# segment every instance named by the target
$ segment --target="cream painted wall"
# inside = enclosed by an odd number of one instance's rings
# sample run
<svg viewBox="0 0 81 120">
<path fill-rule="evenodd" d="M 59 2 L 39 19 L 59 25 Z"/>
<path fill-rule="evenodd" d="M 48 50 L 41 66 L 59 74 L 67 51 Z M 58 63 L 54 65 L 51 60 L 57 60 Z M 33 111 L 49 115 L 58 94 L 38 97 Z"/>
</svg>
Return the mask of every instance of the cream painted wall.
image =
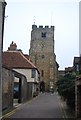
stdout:
<svg viewBox="0 0 81 120">
<path fill-rule="evenodd" d="M 19 82 L 19 78 L 15 77 L 14 82 Z"/>
<path fill-rule="evenodd" d="M 33 98 L 33 94 L 36 90 L 36 86 L 38 85 L 34 84 L 34 82 L 39 82 L 38 79 L 39 75 L 38 77 L 38 71 L 36 69 L 36 77 L 35 78 L 31 78 L 31 75 L 32 69 L 12 69 L 26 76 L 27 80 L 27 82 L 32 82 L 33 83 L 32 86 L 32 96 Z M 17 80 L 16 78 L 15 81 Z"/>
<path fill-rule="evenodd" d="M 32 69 L 12 69 L 26 76 L 27 80 L 27 82 L 36 82 L 37 81 L 38 83 L 38 73 L 36 69 L 36 77 L 35 78 L 31 78 L 31 75 Z"/>
</svg>

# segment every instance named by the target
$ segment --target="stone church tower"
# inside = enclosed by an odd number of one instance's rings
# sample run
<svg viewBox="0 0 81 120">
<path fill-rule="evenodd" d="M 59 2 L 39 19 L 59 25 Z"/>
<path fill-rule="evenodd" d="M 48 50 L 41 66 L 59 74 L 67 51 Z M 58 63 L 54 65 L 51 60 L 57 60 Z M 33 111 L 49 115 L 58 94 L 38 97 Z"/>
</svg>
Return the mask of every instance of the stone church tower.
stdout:
<svg viewBox="0 0 81 120">
<path fill-rule="evenodd" d="M 40 72 L 40 81 L 44 81 L 45 83 L 45 91 L 49 91 L 51 89 L 49 88 L 54 88 L 54 82 L 56 81 L 57 77 L 57 66 L 56 57 L 54 53 L 54 26 L 48 27 L 50 26 L 44 26 L 46 27 L 41 26 L 37 27 L 36 25 L 32 25 L 31 37 L 31 41 L 30 46 L 29 55 L 33 63 L 36 65 Z"/>
</svg>

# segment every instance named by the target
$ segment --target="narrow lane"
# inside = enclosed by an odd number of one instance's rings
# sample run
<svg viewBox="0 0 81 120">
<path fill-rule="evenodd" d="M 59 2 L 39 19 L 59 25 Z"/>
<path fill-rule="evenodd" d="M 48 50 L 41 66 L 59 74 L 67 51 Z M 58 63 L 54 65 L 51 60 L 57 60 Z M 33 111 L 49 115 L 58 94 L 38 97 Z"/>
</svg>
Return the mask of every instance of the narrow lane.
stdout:
<svg viewBox="0 0 81 120">
<path fill-rule="evenodd" d="M 7 117 L 12 118 L 63 118 L 63 114 L 60 103 L 58 97 L 58 96 L 55 92 L 54 94 L 48 93 L 41 93 L 39 96 L 32 100 L 24 104 L 22 104 L 13 112 L 11 112 L 13 113 L 7 116 Z"/>
</svg>

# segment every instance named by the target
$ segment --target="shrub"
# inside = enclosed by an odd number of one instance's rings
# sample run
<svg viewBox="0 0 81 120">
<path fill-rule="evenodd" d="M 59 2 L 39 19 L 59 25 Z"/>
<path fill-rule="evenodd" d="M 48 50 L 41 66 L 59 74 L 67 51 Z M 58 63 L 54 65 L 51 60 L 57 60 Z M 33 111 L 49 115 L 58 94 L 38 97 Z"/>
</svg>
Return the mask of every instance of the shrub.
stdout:
<svg viewBox="0 0 81 120">
<path fill-rule="evenodd" d="M 58 80 L 56 84 L 58 89 L 57 89 L 59 94 L 61 95 L 59 96 L 62 96 L 66 102 L 68 106 L 74 109 L 75 107 L 75 77 L 77 76 L 70 74 L 66 74 L 66 75 L 59 80 Z"/>
</svg>

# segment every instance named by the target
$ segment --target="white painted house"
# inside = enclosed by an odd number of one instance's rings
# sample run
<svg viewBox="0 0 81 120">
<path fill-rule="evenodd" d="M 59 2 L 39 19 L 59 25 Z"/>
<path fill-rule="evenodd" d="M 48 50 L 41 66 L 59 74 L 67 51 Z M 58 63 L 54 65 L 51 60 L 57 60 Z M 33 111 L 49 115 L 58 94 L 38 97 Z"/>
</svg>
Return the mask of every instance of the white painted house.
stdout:
<svg viewBox="0 0 81 120">
<path fill-rule="evenodd" d="M 33 95 L 36 91 L 36 90 L 40 88 L 38 88 L 39 86 L 39 72 L 36 66 L 24 55 L 21 51 L 17 49 L 17 45 L 16 44 L 12 42 L 10 45 L 10 48 L 9 46 L 8 51 L 3 52 L 3 64 L 9 68 L 11 68 L 16 71 L 26 76 L 28 85 L 28 90 L 30 95 L 31 93 L 32 97 Z"/>
</svg>

